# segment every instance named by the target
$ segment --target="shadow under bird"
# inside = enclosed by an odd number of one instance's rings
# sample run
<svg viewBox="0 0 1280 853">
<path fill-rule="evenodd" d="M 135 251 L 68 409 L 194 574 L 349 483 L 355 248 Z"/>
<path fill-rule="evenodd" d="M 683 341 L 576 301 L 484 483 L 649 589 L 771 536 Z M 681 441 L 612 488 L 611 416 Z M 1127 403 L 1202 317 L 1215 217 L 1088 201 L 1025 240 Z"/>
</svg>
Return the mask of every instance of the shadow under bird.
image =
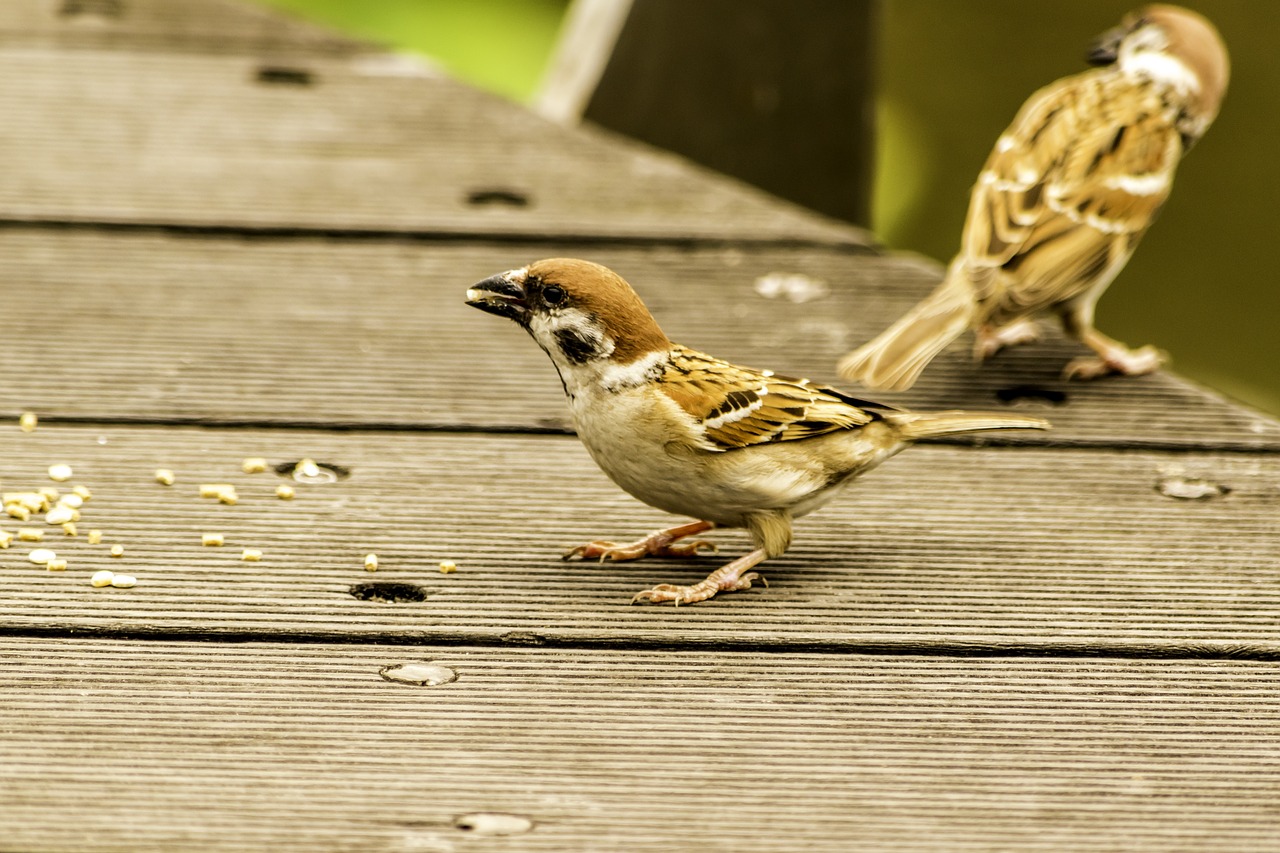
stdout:
<svg viewBox="0 0 1280 853">
<path fill-rule="evenodd" d="M 1152 345 L 1132 350 L 1094 328 L 1095 303 L 1127 262 L 1169 195 L 1178 162 L 1215 120 L 1229 80 L 1228 52 L 1215 28 L 1199 14 L 1174 6 L 1152 5 L 1133 12 L 1095 42 L 1088 60 L 1102 67 L 1060 80 L 1034 93 L 998 140 L 973 190 L 960 248 L 939 287 L 881 335 L 840 360 L 839 374 L 874 389 L 904 390 L 912 386 L 926 366 L 967 328 L 975 331 L 974 358 L 988 358 L 1004 347 L 1036 340 L 1036 318 L 1056 314 L 1067 333 L 1097 353 L 1071 361 L 1064 370 L 1066 377 L 1088 379 L 1110 374 L 1136 375 L 1155 371 L 1167 358 Z"/>
<path fill-rule="evenodd" d="M 637 594 L 633 601 L 688 603 L 707 599 L 722 591 L 747 589 L 759 575 L 750 569 L 785 552 L 792 541 L 792 520 L 820 508 L 854 479 L 920 439 L 984 430 L 1049 427 L 1043 419 L 1003 414 L 953 411 L 914 413 L 852 397 L 836 389 L 726 362 L 670 341 L 630 285 L 611 270 L 588 261 L 564 258 L 544 260 L 485 279 L 467 290 L 467 304 L 512 320 L 525 329 L 548 355 L 560 376 L 577 434 L 601 469 L 625 491 L 655 508 L 696 519 L 625 545 L 595 540 L 570 550 L 563 558 L 635 559 L 647 556 L 690 556 L 715 546 L 694 537 L 715 527 L 746 528 L 755 549 L 711 572 L 705 580 L 692 585 L 661 584 Z"/>
</svg>

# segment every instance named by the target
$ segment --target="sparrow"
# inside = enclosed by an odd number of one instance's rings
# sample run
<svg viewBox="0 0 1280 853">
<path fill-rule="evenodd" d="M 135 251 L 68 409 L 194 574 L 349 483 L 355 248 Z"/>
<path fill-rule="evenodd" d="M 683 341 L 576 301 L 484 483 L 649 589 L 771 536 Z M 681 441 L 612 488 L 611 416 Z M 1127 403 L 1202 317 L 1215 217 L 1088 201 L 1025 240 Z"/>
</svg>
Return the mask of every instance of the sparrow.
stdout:
<svg viewBox="0 0 1280 853">
<path fill-rule="evenodd" d="M 750 569 L 785 552 L 792 541 L 792 521 L 823 506 L 853 480 L 920 439 L 988 429 L 1049 427 L 1044 420 L 1023 416 L 959 412 L 915 413 L 855 398 L 831 387 L 730 363 L 670 341 L 631 286 L 612 270 L 585 260 L 554 257 L 490 277 L 467 289 L 466 304 L 517 322 L 549 356 L 558 373 L 577 434 L 596 463 L 618 485 L 645 504 L 695 519 L 627 544 L 596 540 L 572 549 L 563 558 L 629 560 L 649 556 L 690 557 L 715 546 L 695 536 L 717 527 L 747 529 L 755 549 L 710 573 L 704 581 L 691 585 L 661 584 L 637 594 L 631 601 L 689 603 L 705 600 L 722 591 L 748 589 L 759 575 Z"/>
<path fill-rule="evenodd" d="M 1073 360 L 1063 369 L 1065 378 L 1091 379 L 1110 374 L 1136 375 L 1152 372 L 1168 359 L 1152 345 L 1134 350 L 1094 329 L 1095 303 L 1126 263 L 1167 199 L 1178 162 L 1215 120 L 1228 83 L 1229 63 L 1225 47 L 1214 26 L 1197 13 L 1169 5 L 1151 5 L 1130 13 L 1119 26 L 1098 37 L 1087 59 L 1099 67 L 1055 82 L 1033 94 L 996 143 L 972 191 L 960 251 L 950 263 L 941 285 L 882 334 L 838 362 L 839 374 L 873 389 L 904 390 L 911 387 L 927 364 L 967 328 L 975 331 L 974 358 L 986 359 L 1005 347 L 1037 339 L 1036 318 L 1056 314 L 1066 333 L 1098 354 Z"/>
</svg>

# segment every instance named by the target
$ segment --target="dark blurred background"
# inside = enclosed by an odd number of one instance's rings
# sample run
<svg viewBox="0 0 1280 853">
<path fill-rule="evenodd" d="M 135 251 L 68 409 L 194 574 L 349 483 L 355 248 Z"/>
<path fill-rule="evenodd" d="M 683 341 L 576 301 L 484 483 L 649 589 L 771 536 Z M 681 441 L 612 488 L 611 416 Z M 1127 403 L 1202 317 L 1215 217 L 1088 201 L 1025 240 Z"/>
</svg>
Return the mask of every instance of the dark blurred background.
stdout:
<svg viewBox="0 0 1280 853">
<path fill-rule="evenodd" d="M 1280 195 L 1280 168 L 1273 159 L 1280 140 L 1280 63 L 1275 60 L 1280 34 L 1280 6 L 1261 0 L 1202 0 L 1186 4 L 1210 18 L 1223 34 L 1233 61 L 1231 88 L 1217 123 L 1182 165 L 1171 199 L 1154 229 L 1098 307 L 1098 327 L 1133 346 L 1154 343 L 1172 354 L 1178 372 L 1276 415 L 1280 413 L 1280 337 L 1274 330 L 1280 311 L 1280 294 L 1262 260 L 1280 234 L 1271 209 Z M 947 260 L 958 245 L 969 189 L 997 136 L 1035 88 L 1083 69 L 1087 43 L 1136 4 L 1117 0 L 882 0 L 873 6 L 878 33 L 875 182 L 869 225 L 888 246 Z M 568 0 L 259 0 L 264 3 L 388 46 L 427 55 L 458 78 L 521 102 L 533 98 L 554 46 Z"/>
</svg>

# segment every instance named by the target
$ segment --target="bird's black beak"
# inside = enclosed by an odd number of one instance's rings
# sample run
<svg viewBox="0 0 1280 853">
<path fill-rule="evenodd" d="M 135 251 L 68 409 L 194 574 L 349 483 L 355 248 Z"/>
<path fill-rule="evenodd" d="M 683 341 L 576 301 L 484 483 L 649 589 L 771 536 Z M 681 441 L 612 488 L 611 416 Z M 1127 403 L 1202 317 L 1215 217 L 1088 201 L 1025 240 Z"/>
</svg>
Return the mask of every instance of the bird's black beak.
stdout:
<svg viewBox="0 0 1280 853">
<path fill-rule="evenodd" d="M 525 292 L 519 278 L 511 273 L 504 273 L 487 278 L 468 289 L 466 295 L 466 304 L 484 311 L 511 319 L 523 326 L 527 321 L 530 310 L 525 300 Z"/>
<path fill-rule="evenodd" d="M 1122 26 L 1117 26 L 1101 34 L 1092 43 L 1086 58 L 1090 65 L 1103 66 L 1112 64 L 1117 60 L 1119 46 L 1124 36 L 1128 34 L 1129 28 Z"/>
</svg>

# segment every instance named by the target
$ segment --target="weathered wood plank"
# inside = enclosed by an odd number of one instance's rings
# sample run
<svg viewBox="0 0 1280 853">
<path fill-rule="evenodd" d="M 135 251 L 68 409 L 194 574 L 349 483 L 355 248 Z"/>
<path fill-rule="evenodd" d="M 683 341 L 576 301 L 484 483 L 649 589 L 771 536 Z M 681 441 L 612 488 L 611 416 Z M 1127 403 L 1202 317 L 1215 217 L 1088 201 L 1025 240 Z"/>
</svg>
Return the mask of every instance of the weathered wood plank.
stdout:
<svg viewBox="0 0 1280 853">
<path fill-rule="evenodd" d="M 224 54 L 245 53 L 295 56 L 311 54 L 347 55 L 372 52 L 373 48 L 318 26 L 274 12 L 251 3 L 232 0 L 5 0 L 0 15 L 0 47 L 81 49 L 93 48 L 129 51 L 156 51 Z"/>
<path fill-rule="evenodd" d="M 604 850 L 1094 850 L 1104 848 L 1142 851 L 1267 849 L 1274 843 L 1280 738 L 1280 674 L 1273 663 L 1074 660 L 961 661 L 828 655 L 352 646 L 230 645 L 60 639 L 0 641 L 0 714 L 5 722 L 0 747 L 0 828 L 6 849 L 99 851 Z M 456 670 L 453 683 L 422 688 L 382 680 L 380 668 L 425 660 Z M 533 822 L 526 832 L 486 836 L 475 813 L 499 813 Z"/>
<path fill-rule="evenodd" d="M 882 329 L 937 280 L 938 267 L 901 258 L 824 250 L 450 244 L 387 241 L 251 240 L 37 229 L 0 229 L 0 273 L 7 287 L 4 333 L 8 352 L 30 355 L 30 369 L 8 371 L 0 416 L 13 418 L 25 407 L 52 418 L 163 420 L 327 425 L 568 429 L 560 387 L 544 354 L 515 327 L 463 305 L 464 289 L 482 277 L 552 254 L 580 255 L 609 264 L 634 282 L 672 338 L 737 361 L 842 384 L 833 373 L 838 355 Z M 1043 411 L 1056 425 L 1052 433 L 999 437 L 1004 440 L 1074 444 L 1280 448 L 1280 424 L 1165 375 L 1113 381 L 1068 384 L 1057 377 L 1076 347 L 1053 340 L 1003 354 L 981 369 L 971 363 L 964 340 L 943 356 L 909 395 L 874 395 L 915 408 L 1001 408 L 1000 395 L 1019 388 L 1066 397 L 1060 406 L 1031 398 L 1012 405 Z M 779 270 L 825 281 L 830 295 L 802 304 L 762 297 L 753 286 L 758 278 Z M 53 344 L 65 344 L 58 357 L 33 360 Z"/>
<path fill-rule="evenodd" d="M 0 626 L 4 629 L 372 637 L 459 641 L 869 648 L 1152 654 L 1237 653 L 1280 656 L 1280 544 L 1275 521 L 1280 498 L 1280 455 L 916 447 L 858 482 L 836 503 L 799 522 L 793 551 L 763 568 L 770 585 L 691 607 L 631 606 L 630 595 L 657 582 L 691 582 L 749 545 L 742 531 L 716 532 L 724 556 L 605 565 L 559 561 L 562 550 L 590 538 L 635 538 L 672 520 L 623 494 L 599 472 L 575 439 L 560 437 L 115 427 L 43 427 L 28 435 L 11 426 L 0 432 L 0 479 L 6 492 L 47 485 L 46 466 L 65 461 L 94 492 L 73 541 L 51 527 L 48 545 L 71 563 L 64 573 L 29 564 L 24 542 L 0 552 Z M 350 468 L 350 476 L 333 484 L 302 486 L 292 502 L 274 498 L 278 475 L 239 473 L 242 458 L 260 455 L 277 464 L 308 457 Z M 426 602 L 383 604 L 353 598 L 352 585 L 373 581 L 414 583 L 427 591 Z M 1157 482 L 1169 476 L 1201 477 L 1231 489 L 1227 495 L 1202 501 L 1173 499 L 1157 491 Z M 131 590 L 93 589 L 88 577 L 101 568 L 135 574 L 139 585 Z M 232 507 L 196 496 L 199 483 L 237 483 L 240 501 Z M 156 467 L 173 468 L 180 482 L 168 489 L 152 480 Z M 82 536 L 91 527 L 106 531 L 105 545 L 89 546 Z M 226 547 L 202 547 L 205 532 L 224 533 Z M 263 562 L 241 562 L 243 548 L 262 549 Z M 374 575 L 362 567 L 370 551 L 382 560 Z M 118 541 L 126 556 L 113 560 L 105 548 Z M 459 565 L 452 575 L 438 572 L 443 559 Z"/>
<path fill-rule="evenodd" d="M 563 129 L 495 96 L 479 93 L 416 64 L 386 56 L 308 57 L 283 66 L 269 57 L 68 50 L 0 49 L 0 110 L 7 118 L 1 149 L 10 179 L 0 184 L 0 220 L 140 222 L 209 227 L 544 235 L 686 240 L 709 239 L 804 240 L 866 246 L 866 233 L 794 206 L 669 154 L 601 132 Z"/>
</svg>

